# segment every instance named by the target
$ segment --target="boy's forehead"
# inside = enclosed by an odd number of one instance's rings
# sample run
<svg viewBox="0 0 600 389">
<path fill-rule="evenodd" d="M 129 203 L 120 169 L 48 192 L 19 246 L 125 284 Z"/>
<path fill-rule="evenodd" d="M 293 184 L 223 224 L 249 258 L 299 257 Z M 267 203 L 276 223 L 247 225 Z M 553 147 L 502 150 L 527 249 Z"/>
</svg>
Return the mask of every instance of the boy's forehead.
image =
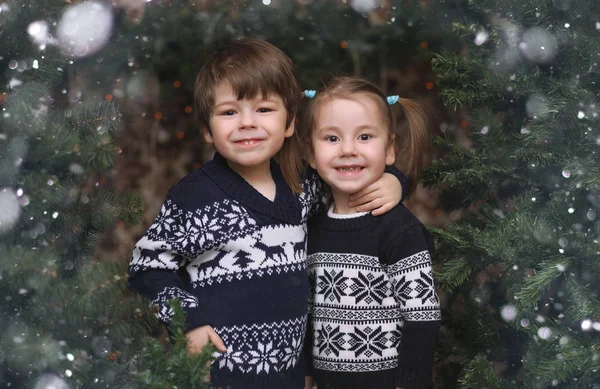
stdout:
<svg viewBox="0 0 600 389">
<path fill-rule="evenodd" d="M 259 88 L 237 87 L 233 85 L 228 81 L 222 81 L 214 88 L 215 101 L 226 99 L 231 99 L 240 100 L 249 99 L 247 100 L 258 98 L 273 100 L 283 100 L 281 96 L 276 92 L 267 88 Z"/>
</svg>

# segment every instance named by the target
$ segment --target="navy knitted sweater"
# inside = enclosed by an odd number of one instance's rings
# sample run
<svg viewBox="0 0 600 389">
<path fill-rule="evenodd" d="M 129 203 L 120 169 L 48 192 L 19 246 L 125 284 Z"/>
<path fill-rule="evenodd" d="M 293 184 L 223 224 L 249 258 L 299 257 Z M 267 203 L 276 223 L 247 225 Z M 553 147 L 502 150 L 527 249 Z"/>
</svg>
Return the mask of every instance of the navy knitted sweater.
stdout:
<svg viewBox="0 0 600 389">
<path fill-rule="evenodd" d="M 310 170 L 303 184 L 304 193 L 296 196 L 286 184 L 276 163 L 271 162 L 271 170 L 276 186 L 275 201 L 267 199 L 230 168 L 219 154 L 183 179 L 170 190 L 159 214 L 144 236 L 135 245 L 130 263 L 129 287 L 152 301 L 159 309 L 158 317 L 167 324 L 174 313 L 166 303 L 178 296 L 186 313 L 185 331 L 210 324 L 224 341 L 228 351 L 214 361 L 211 368 L 211 384 L 218 388 L 301 389 L 304 385 L 304 360 L 301 356 L 307 321 L 308 281 L 306 263 L 306 225 L 308 216 L 323 208 L 322 181 Z M 177 273 L 184 268 L 190 281 L 188 286 Z"/>
<path fill-rule="evenodd" d="M 306 353 L 319 389 L 424 389 L 430 384 L 433 358 L 440 317 L 439 301 L 435 291 L 430 255 L 433 251 L 433 241 L 429 233 L 406 207 L 401 204 L 382 216 L 375 217 L 369 214 L 337 215 L 330 212 L 314 218 L 309 222 L 308 253 L 309 272 L 311 287 L 311 299 Z"/>
</svg>

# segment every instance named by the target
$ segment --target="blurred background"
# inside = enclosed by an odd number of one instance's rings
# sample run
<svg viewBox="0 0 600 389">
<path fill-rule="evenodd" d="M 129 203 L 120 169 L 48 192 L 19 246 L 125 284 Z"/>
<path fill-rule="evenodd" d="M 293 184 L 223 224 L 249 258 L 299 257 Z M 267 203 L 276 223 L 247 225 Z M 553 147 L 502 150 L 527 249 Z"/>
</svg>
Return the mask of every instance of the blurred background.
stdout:
<svg viewBox="0 0 600 389">
<path fill-rule="evenodd" d="M 193 94 L 195 76 L 206 59 L 215 49 L 244 36 L 264 39 L 284 50 L 294 61 L 303 89 L 318 89 L 331 75 L 358 75 L 377 83 L 388 94 L 415 99 L 428 113 L 433 152 L 422 157 L 427 169 L 405 203 L 436 236 L 435 274 L 442 302 L 443 327 L 438 343 L 433 383 L 435 388 L 600 388 L 600 305 L 599 301 L 600 229 L 596 214 L 600 205 L 600 118 L 600 3 L 594 0 L 403 0 L 0 0 L 0 347 L 0 387 L 47 389 L 84 388 L 208 388 L 204 380 L 206 356 L 187 358 L 181 334 L 170 343 L 148 304 L 125 288 L 127 265 L 133 246 L 157 214 L 169 188 L 212 156 L 194 119 Z M 404 132 L 402 113 L 398 115 L 398 140 Z"/>
</svg>

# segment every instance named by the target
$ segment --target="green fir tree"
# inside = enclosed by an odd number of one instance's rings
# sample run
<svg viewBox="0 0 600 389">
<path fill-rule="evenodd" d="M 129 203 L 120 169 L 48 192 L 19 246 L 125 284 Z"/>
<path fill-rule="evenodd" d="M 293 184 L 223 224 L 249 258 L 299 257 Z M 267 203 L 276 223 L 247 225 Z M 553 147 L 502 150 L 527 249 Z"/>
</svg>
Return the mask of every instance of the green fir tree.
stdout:
<svg viewBox="0 0 600 389">
<path fill-rule="evenodd" d="M 51 39 L 53 25 L 60 24 L 69 9 L 64 1 L 24 2 L 18 1 L 0 2 L 1 31 L 4 35 L 0 42 L 0 97 L 0 238 L 0 388 L 121 388 L 176 387 L 179 381 L 170 379 L 170 369 L 156 369 L 157 353 L 179 362 L 187 358 L 185 338 L 181 333 L 182 321 L 175 328 L 174 343 L 156 340 L 162 330 L 147 303 L 126 289 L 127 257 L 108 263 L 98 261 L 97 251 L 105 232 L 118 221 L 128 224 L 137 223 L 142 210 L 141 198 L 133 192 L 115 194 L 110 187 L 110 169 L 118 155 L 115 139 L 121 116 L 112 102 L 91 100 L 84 102 L 76 90 L 70 90 L 70 79 L 92 59 L 75 55 L 76 46 Z M 188 365 L 177 367 L 190 384 L 178 387 L 201 387 L 209 355 L 203 354 L 189 359 Z M 148 384 L 148 376 L 155 377 L 153 385 Z"/>
<path fill-rule="evenodd" d="M 426 183 L 440 188 L 440 198 L 447 211 L 463 209 L 463 219 L 446 229 L 437 231 L 438 257 L 443 263 L 437 275 L 439 285 L 447 294 L 439 345 L 436 388 L 598 388 L 600 384 L 600 306 L 598 285 L 600 256 L 598 211 L 600 206 L 600 130 L 599 3 L 585 0 L 561 1 L 473 0 L 465 3 L 465 17 L 455 20 L 454 30 L 465 46 L 461 52 L 442 50 L 437 53 L 433 62 L 445 103 L 462 115 L 470 130 L 467 139 L 461 139 L 451 126 L 437 141 L 443 151 L 426 176 Z"/>
</svg>

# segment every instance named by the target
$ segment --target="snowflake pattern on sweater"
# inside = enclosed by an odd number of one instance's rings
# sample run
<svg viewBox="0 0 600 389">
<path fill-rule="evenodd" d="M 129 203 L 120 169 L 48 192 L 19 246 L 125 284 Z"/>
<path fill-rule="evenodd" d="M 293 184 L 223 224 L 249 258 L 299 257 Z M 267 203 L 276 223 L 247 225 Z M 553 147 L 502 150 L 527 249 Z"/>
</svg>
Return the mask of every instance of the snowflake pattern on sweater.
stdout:
<svg viewBox="0 0 600 389">
<path fill-rule="evenodd" d="M 322 181 L 314 174 L 308 174 L 304 182 L 304 193 L 297 195 L 293 194 L 283 179 L 277 165 L 273 162 L 271 167 L 276 186 L 276 201 L 269 201 L 229 168 L 222 157 L 216 155 L 214 159 L 182 180 L 170 190 L 158 216 L 134 247 L 130 264 L 129 287 L 146 297 L 158 308 L 158 318 L 167 324 L 174 314 L 167 303 L 174 298 L 179 299 L 186 314 L 185 331 L 210 324 L 224 341 L 228 351 L 214 359 L 211 369 L 212 384 L 218 387 L 259 388 L 303 387 L 304 371 L 299 363 L 305 335 L 308 293 L 308 280 L 306 262 L 306 224 L 308 216 L 322 209 Z M 183 270 L 186 277 L 180 277 Z"/>
<path fill-rule="evenodd" d="M 318 385 L 328 388 L 401 387 L 409 389 L 425 387 L 433 359 L 433 351 L 440 315 L 439 303 L 432 272 L 430 252 L 433 248 L 427 241 L 423 228 L 418 221 L 404 206 L 400 205 L 380 218 L 369 214 L 340 218 L 330 212 L 310 222 L 308 243 L 309 281 L 311 292 L 309 345 L 312 349 L 312 361 Z M 416 338 L 425 354 L 406 346 L 405 336 Z M 409 382 L 402 377 L 408 374 L 414 376 L 416 370 L 420 379 Z M 403 364 L 412 358 L 423 365 Z"/>
<path fill-rule="evenodd" d="M 387 362 L 383 364 L 389 368 L 397 368 L 398 350 L 397 346 L 401 338 L 401 329 L 405 320 L 439 320 L 439 304 L 431 272 L 431 259 L 428 251 L 422 251 L 403 260 L 404 267 L 398 264 L 382 267 L 377 257 L 357 254 L 329 253 L 318 252 L 309 256 L 310 277 L 314 279 L 314 331 L 315 335 L 314 352 L 314 367 L 324 368 L 336 361 L 343 362 L 336 370 L 347 369 L 351 371 L 366 371 L 378 370 L 372 364 L 381 365 L 383 357 Z M 352 360 L 353 363 L 343 364 L 344 360 Z"/>
</svg>

